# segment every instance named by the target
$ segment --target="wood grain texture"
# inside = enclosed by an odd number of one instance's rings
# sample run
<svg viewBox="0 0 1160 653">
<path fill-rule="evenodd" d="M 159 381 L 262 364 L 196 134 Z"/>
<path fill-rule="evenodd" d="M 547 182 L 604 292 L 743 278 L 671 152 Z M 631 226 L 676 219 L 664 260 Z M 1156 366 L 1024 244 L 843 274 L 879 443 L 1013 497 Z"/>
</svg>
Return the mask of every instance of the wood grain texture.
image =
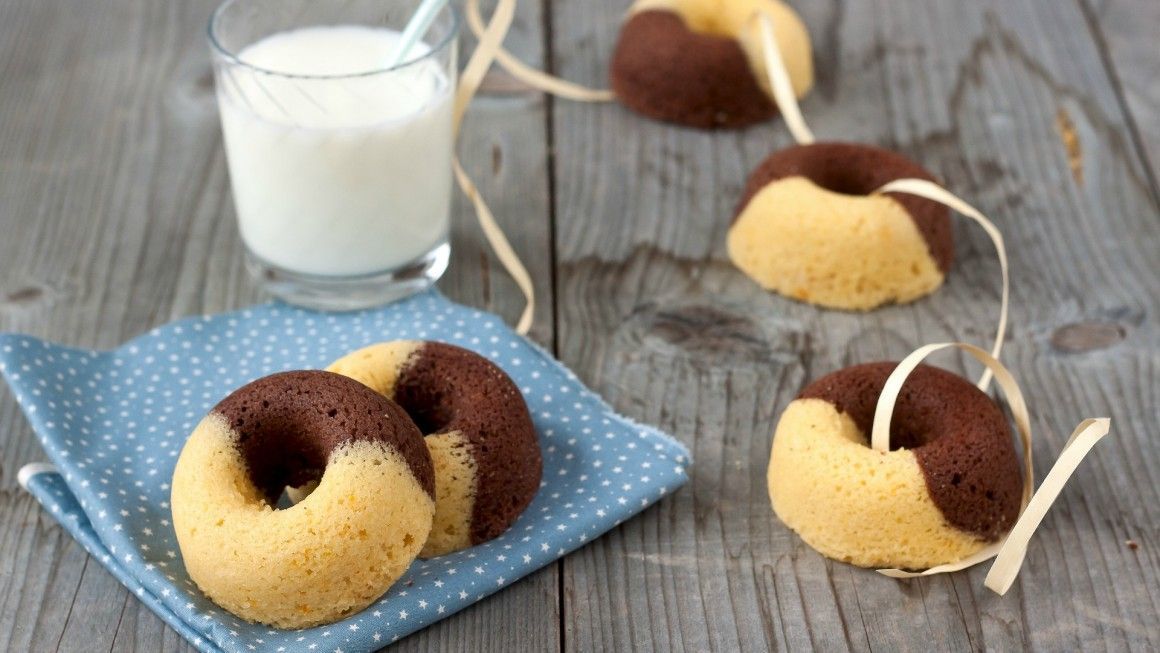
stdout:
<svg viewBox="0 0 1160 653">
<path fill-rule="evenodd" d="M 1101 43 L 1112 81 L 1119 85 L 1120 95 L 1131 117 L 1135 135 L 1143 152 L 1143 158 L 1150 164 L 1153 184 L 1160 178 L 1160 82 L 1160 56 L 1157 35 L 1160 30 L 1160 3 L 1143 0 L 1084 0 L 1094 37 Z"/>
<path fill-rule="evenodd" d="M 1038 475 L 1041 479 L 1074 424 L 1087 415 L 1111 414 L 1116 435 L 1078 475 L 1033 541 L 1023 578 L 1004 599 L 981 587 L 985 569 L 906 582 L 825 560 L 804 545 L 771 515 L 764 479 L 772 430 L 779 413 L 808 380 L 848 364 L 902 356 L 921 343 L 950 339 L 986 342 L 998 306 L 998 271 L 991 245 L 977 229 L 958 225 L 957 264 L 942 291 L 915 304 L 859 315 L 824 311 L 763 293 L 728 264 L 723 240 L 747 170 L 789 139 L 780 123 L 736 133 L 693 132 L 647 121 L 617 106 L 557 105 L 554 123 L 560 356 L 621 410 L 673 432 L 694 450 L 691 485 L 565 561 L 565 644 L 569 650 L 1147 650 L 1160 645 L 1157 485 L 1160 451 L 1156 443 L 1157 303 L 1158 213 L 1144 163 L 1131 143 L 1129 121 L 1080 6 L 1069 3 L 1001 2 L 796 2 L 815 39 L 819 84 L 802 109 L 818 137 L 879 143 L 918 159 L 997 222 L 1009 242 L 1014 276 L 1012 327 L 1006 354 L 1034 405 Z M 559 75 L 584 83 L 601 84 L 624 1 L 554 3 L 554 57 Z M 1068 142 L 1055 124 L 1061 112 L 1078 135 L 1085 175 L 1074 177 Z M 961 372 L 965 361 L 947 356 L 936 361 Z"/>
<path fill-rule="evenodd" d="M 0 330 L 25 332 L 72 345 L 109 348 L 147 329 L 180 316 L 233 309 L 262 299 L 245 277 L 221 141 L 203 25 L 217 0 L 173 3 L 134 1 L 98 5 L 57 0 L 0 2 L 0 239 Z M 192 650 L 66 535 L 15 482 L 19 466 L 45 457 L 6 386 L 0 389 L 0 651 Z M 542 302 L 533 336 L 550 345 L 553 339 L 545 107 L 537 95 L 510 93 L 479 98 L 468 117 L 462 157 L 536 279 Z M 400 644 L 400 650 L 458 650 L 462 641 L 479 650 L 511 650 L 515 647 L 556 648 L 559 641 L 558 570 L 552 567 Z M 466 203 L 458 201 L 452 227 L 456 261 L 440 286 L 454 300 L 491 309 L 513 320 L 522 301 L 483 240 Z M 532 62 L 543 56 L 539 3 L 523 3 L 509 45 Z"/>
<path fill-rule="evenodd" d="M 802 108 L 818 136 L 880 143 L 916 158 L 996 220 L 1009 242 L 1014 275 L 1012 329 L 1005 355 L 1033 404 L 1038 477 L 1042 478 L 1074 424 L 1088 415 L 1111 414 L 1115 431 L 1077 475 L 1030 546 L 1026 571 L 1005 599 L 981 588 L 985 568 L 907 583 L 820 558 L 772 517 L 763 479 L 772 429 L 781 410 L 806 382 L 842 365 L 904 355 L 920 343 L 946 339 L 987 342 L 998 306 L 998 274 L 990 242 L 972 226 L 958 226 L 958 263 L 943 289 L 925 301 L 863 315 L 823 311 L 760 292 L 728 263 L 722 243 L 747 171 L 790 138 L 779 122 L 738 133 L 694 132 L 646 121 L 615 105 L 582 105 L 548 100 L 495 71 L 471 111 L 460 152 L 530 270 L 540 297 L 533 334 L 625 413 L 673 432 L 694 450 L 691 485 L 563 561 L 538 574 L 400 643 L 398 650 L 1058 650 L 1154 650 L 1160 647 L 1160 354 L 1156 164 L 1160 131 L 1150 4 L 1138 0 L 851 2 L 796 2 L 814 37 L 819 84 Z M 6 0 L 0 14 L 0 327 L 82 346 L 111 347 L 148 328 L 183 315 L 226 310 L 260 300 L 242 268 L 202 28 L 215 0 L 177 3 Z M 6 388 L 0 388 L 0 650 L 192 650 L 77 546 L 14 482 L 17 468 L 44 456 Z M 608 56 L 627 0 L 524 0 L 507 46 L 525 60 L 592 86 L 604 86 Z M 466 205 L 458 203 L 453 229 L 455 261 L 441 286 L 453 299 L 517 318 L 523 301 L 484 243 Z M 961 356 L 936 361 L 973 372 Z"/>
</svg>

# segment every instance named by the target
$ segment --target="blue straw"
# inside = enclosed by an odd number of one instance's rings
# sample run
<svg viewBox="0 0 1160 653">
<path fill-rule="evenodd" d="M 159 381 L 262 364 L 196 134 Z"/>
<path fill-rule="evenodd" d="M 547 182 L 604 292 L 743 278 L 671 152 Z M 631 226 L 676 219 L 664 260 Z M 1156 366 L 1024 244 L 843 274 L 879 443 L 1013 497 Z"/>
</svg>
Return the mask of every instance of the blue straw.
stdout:
<svg viewBox="0 0 1160 653">
<path fill-rule="evenodd" d="M 389 68 L 397 66 L 404 61 L 410 51 L 430 27 L 438 14 L 446 4 L 448 0 L 423 0 L 407 24 L 402 34 L 399 44 L 389 58 L 387 64 Z"/>
</svg>

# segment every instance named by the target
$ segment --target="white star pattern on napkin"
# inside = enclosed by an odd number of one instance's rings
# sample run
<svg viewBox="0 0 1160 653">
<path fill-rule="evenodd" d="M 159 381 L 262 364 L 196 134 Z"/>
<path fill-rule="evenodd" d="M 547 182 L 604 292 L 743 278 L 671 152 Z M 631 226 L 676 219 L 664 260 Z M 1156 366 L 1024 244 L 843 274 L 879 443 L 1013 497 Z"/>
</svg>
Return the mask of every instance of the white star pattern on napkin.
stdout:
<svg viewBox="0 0 1160 653">
<path fill-rule="evenodd" d="M 382 309 L 342 315 L 319 314 L 279 305 L 268 305 L 221 316 L 190 319 L 154 330 L 115 351 L 104 354 L 52 346 L 29 337 L 0 335 L 0 368 L 61 475 L 33 475 L 28 488 L 95 557 L 158 614 L 202 650 L 373 650 L 384 637 L 394 641 L 505 587 L 608 530 L 685 482 L 686 450 L 667 436 L 619 417 L 539 348 L 514 335 L 497 317 L 451 303 L 433 291 Z M 168 480 L 186 436 L 211 406 L 243 383 L 279 370 L 320 368 L 349 351 L 371 343 L 399 338 L 437 339 L 476 349 L 505 369 L 525 392 L 544 451 L 544 482 L 534 503 L 509 531 L 496 540 L 459 553 L 415 563 L 405 576 L 368 610 L 331 625 L 295 632 L 242 622 L 204 598 L 185 574 L 170 521 Z"/>
</svg>

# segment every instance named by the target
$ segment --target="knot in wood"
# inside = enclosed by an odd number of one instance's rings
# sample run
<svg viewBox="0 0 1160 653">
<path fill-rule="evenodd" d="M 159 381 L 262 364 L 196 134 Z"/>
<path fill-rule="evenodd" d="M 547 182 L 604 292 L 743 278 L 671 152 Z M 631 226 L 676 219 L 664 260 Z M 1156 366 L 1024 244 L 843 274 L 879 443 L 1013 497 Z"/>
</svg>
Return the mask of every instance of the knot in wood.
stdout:
<svg viewBox="0 0 1160 653">
<path fill-rule="evenodd" d="M 1108 322 L 1081 322 L 1061 326 L 1054 331 L 1051 337 L 1051 344 L 1056 350 L 1067 353 L 1083 353 L 1108 348 L 1122 341 L 1126 336 L 1126 329 L 1120 324 Z"/>
<path fill-rule="evenodd" d="M 692 357 L 707 358 L 720 362 L 751 362 L 767 360 L 771 351 L 760 327 L 748 317 L 714 306 L 702 304 L 692 304 L 673 307 L 650 307 L 630 320 L 630 337 L 646 346 L 660 344 L 667 348 L 675 348 Z"/>
</svg>

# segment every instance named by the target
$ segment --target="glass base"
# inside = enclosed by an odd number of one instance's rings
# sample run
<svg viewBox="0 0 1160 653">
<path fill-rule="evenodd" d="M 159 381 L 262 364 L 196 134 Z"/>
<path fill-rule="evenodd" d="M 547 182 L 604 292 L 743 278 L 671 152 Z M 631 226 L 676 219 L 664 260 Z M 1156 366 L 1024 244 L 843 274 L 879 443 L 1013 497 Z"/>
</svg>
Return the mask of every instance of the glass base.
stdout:
<svg viewBox="0 0 1160 653">
<path fill-rule="evenodd" d="M 448 265 L 451 246 L 445 241 L 422 257 L 391 271 L 353 277 L 332 277 L 302 274 L 272 265 L 260 259 L 246 249 L 246 268 L 254 279 L 267 291 L 276 297 L 294 305 L 325 311 L 348 311 L 380 306 L 417 293 L 428 288 L 443 275 Z"/>
</svg>

